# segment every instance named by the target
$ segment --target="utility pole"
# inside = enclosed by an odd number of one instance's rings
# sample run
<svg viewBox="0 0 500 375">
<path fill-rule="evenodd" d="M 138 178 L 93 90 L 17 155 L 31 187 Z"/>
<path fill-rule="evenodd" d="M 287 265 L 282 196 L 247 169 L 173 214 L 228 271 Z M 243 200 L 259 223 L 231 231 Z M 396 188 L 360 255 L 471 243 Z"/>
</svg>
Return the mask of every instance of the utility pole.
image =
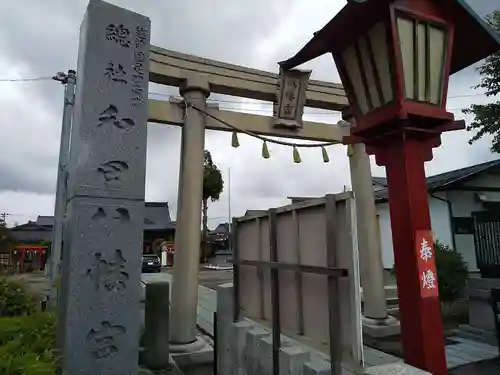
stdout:
<svg viewBox="0 0 500 375">
<path fill-rule="evenodd" d="M 66 209 L 67 189 L 67 180 L 68 176 L 67 165 L 69 158 L 69 147 L 75 97 L 76 72 L 69 69 L 67 73 L 59 72 L 52 78 L 65 86 L 61 136 L 58 166 L 56 196 L 54 214 L 54 224 L 53 228 L 51 252 L 49 271 L 50 275 L 50 287 L 49 302 L 54 305 L 57 301 L 58 289 L 56 284 L 60 276 L 60 267 L 62 251 L 62 243 L 64 222 L 64 218 Z"/>
<path fill-rule="evenodd" d="M 6 217 L 11 215 L 5 212 L 2 213 L 0 213 L 0 218 L 1 216 L 0 223 L 1 224 L 5 224 L 6 226 Z"/>
</svg>

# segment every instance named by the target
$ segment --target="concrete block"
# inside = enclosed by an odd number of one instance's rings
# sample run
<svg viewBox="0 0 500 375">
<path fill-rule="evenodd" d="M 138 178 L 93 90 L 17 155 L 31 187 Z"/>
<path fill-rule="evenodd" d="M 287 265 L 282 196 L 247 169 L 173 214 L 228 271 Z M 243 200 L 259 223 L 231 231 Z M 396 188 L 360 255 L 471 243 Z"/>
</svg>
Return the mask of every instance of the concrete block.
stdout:
<svg viewBox="0 0 500 375">
<path fill-rule="evenodd" d="M 495 331 L 495 322 L 493 309 L 491 304 L 487 301 L 471 299 L 469 302 L 469 323 L 472 327 L 490 331 Z"/>
<path fill-rule="evenodd" d="M 143 357 L 145 366 L 151 369 L 165 369 L 169 367 L 169 283 L 161 281 L 147 284 L 146 289 L 145 324 L 145 328 L 143 336 L 143 344 L 144 348 Z"/>
<path fill-rule="evenodd" d="M 310 361 L 305 363 L 303 366 L 303 375 L 329 375 L 331 374 L 330 367 L 330 363 L 326 361 L 316 360 L 312 361 Z"/>
<path fill-rule="evenodd" d="M 430 373 L 416 368 L 408 365 L 404 363 L 400 362 L 401 363 L 396 363 L 385 365 L 371 367 L 365 370 L 365 375 L 431 375 Z"/>
<path fill-rule="evenodd" d="M 301 347 L 295 346 L 289 346 L 280 349 L 279 360 L 279 371 L 280 375 L 302 375 L 303 364 L 309 360 L 309 353 Z"/>
<path fill-rule="evenodd" d="M 468 295 L 469 299 L 477 299 L 485 301 L 483 302 L 488 302 L 491 298 L 491 290 L 487 289 L 468 288 Z"/>
<path fill-rule="evenodd" d="M 257 373 L 263 375 L 273 375 L 273 354 L 272 349 L 273 345 L 273 341 L 271 336 L 264 336 L 266 337 L 261 337 L 258 341 L 257 351 L 258 355 L 258 372 Z"/>
<path fill-rule="evenodd" d="M 259 346 L 262 338 L 270 336 L 270 332 L 261 328 L 255 327 L 246 332 L 245 360 L 245 365 L 246 375 L 255 374 L 259 373 L 260 369 L 260 361 L 259 357 L 260 353 Z"/>
<path fill-rule="evenodd" d="M 496 279 L 490 278 L 469 278 L 468 281 L 468 288 L 471 289 L 483 289 L 490 290 L 493 288 L 500 288 L 500 278 L 494 278 Z"/>
<path fill-rule="evenodd" d="M 149 74 L 150 20 L 143 16 L 98 0 L 91 0 L 81 27 L 73 126 L 71 136 L 71 154 L 69 162 L 68 200 L 77 195 L 134 199 L 143 199 L 145 190 L 146 130 L 148 111 L 147 105 Z"/>
<path fill-rule="evenodd" d="M 229 341 L 230 345 L 226 349 L 227 356 L 223 352 L 219 354 L 227 358 L 221 361 L 223 367 L 223 371 L 230 371 L 226 373 L 233 375 L 233 370 L 235 374 L 245 374 L 245 357 L 247 341 L 246 336 L 247 332 L 253 328 L 252 324 L 247 321 L 239 321 L 241 322 L 232 323 L 231 336 Z"/>
</svg>

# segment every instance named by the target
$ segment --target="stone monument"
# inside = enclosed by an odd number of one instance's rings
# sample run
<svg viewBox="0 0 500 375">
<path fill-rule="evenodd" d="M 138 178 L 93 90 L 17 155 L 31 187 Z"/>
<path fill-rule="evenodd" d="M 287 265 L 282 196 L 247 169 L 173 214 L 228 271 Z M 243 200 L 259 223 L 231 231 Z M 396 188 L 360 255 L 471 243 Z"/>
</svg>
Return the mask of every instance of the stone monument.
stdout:
<svg viewBox="0 0 500 375">
<path fill-rule="evenodd" d="M 62 356 L 61 369 L 63 373 L 74 375 L 136 375 L 138 371 L 141 259 L 143 236 L 144 196 L 145 192 L 147 101 L 149 74 L 150 20 L 146 17 L 98 0 L 91 0 L 81 26 L 75 110 L 70 149 L 67 214 L 64 235 L 61 288 L 59 303 L 58 341 Z"/>
</svg>

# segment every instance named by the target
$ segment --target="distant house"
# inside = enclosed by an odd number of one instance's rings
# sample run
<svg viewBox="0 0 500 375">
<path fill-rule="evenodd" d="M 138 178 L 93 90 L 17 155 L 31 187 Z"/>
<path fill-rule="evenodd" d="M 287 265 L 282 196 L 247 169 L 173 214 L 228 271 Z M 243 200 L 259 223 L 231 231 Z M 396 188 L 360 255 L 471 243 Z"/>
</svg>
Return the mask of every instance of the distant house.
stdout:
<svg viewBox="0 0 500 375">
<path fill-rule="evenodd" d="M 173 241 L 175 234 L 175 223 L 171 220 L 168 202 L 146 202 L 145 206 L 144 229 L 144 250 L 151 250 L 154 244 L 161 242 L 160 240 Z M 51 241 L 54 221 L 54 216 L 38 216 L 36 222 L 30 221 L 27 223 L 11 228 L 12 234 L 18 243 L 35 243 L 43 241 Z"/>
<path fill-rule="evenodd" d="M 211 232 L 215 234 L 223 234 L 228 235 L 229 233 L 229 223 L 225 222 L 220 224 L 212 231 Z"/>
<path fill-rule="evenodd" d="M 10 229 L 13 237 L 17 243 L 29 244 L 38 243 L 45 241 L 52 241 L 52 225 L 48 226 L 50 227 L 40 225 L 38 221 L 28 221 L 28 223 L 16 226 Z"/>
<path fill-rule="evenodd" d="M 164 240 L 170 242 L 174 242 L 175 232 L 175 223 L 171 219 L 168 202 L 146 202 L 146 206 L 144 222 L 144 249 L 147 250 L 149 246 L 150 250 L 158 251 L 155 245 Z"/>
<path fill-rule="evenodd" d="M 210 231 L 209 236 L 209 240 L 216 244 L 216 249 L 219 250 L 228 249 L 229 245 L 230 225 L 226 222 L 218 225 L 214 230 Z"/>
<path fill-rule="evenodd" d="M 429 194 L 429 206 L 432 229 L 436 239 L 460 252 L 468 264 L 469 272 L 476 273 L 481 268 L 489 267 L 484 262 L 484 256 L 496 259 L 500 267 L 500 204 L 500 160 L 492 161 L 432 176 L 427 178 L 427 186 Z M 387 188 L 387 179 L 378 177 L 373 177 L 374 191 L 379 221 L 384 268 L 392 268 L 394 261 Z M 500 269 L 495 267 L 497 271 L 500 276 Z"/>
<path fill-rule="evenodd" d="M 475 273 L 481 270 L 483 274 L 495 274 L 500 275 L 500 160 L 488 162 L 440 174 L 428 177 L 427 183 L 431 224 L 435 239 L 455 249 L 462 254 L 464 259 L 468 263 L 469 272 Z M 373 183 L 382 251 L 384 269 L 391 269 L 394 264 L 394 259 L 387 187 L 387 178 L 373 177 Z M 303 197 L 290 197 L 293 203 L 311 199 Z M 497 264 L 491 266 L 492 261 Z"/>
</svg>

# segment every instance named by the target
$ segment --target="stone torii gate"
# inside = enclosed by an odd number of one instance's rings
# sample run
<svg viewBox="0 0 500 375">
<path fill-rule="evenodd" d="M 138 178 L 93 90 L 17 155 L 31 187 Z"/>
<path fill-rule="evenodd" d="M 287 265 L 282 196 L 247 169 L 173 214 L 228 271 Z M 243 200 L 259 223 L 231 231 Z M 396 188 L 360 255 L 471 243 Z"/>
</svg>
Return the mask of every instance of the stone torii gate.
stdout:
<svg viewBox="0 0 500 375">
<path fill-rule="evenodd" d="M 148 121 L 153 122 L 182 126 L 181 164 L 179 181 L 176 244 L 176 257 L 173 274 L 171 314 L 171 343 L 180 345 L 179 351 L 199 347 L 196 343 L 196 325 L 199 258 L 204 147 L 205 129 L 228 131 L 235 131 L 223 123 L 237 124 L 240 130 L 266 136 L 304 139 L 332 143 L 341 143 L 343 135 L 349 132 L 348 128 L 337 125 L 304 121 L 301 128 L 276 127 L 272 117 L 221 110 L 207 106 L 206 100 L 210 93 L 216 93 L 266 101 L 276 102 L 280 75 L 180 53 L 153 46 L 150 50 L 150 82 L 179 87 L 184 102 L 173 99 L 169 101 L 149 100 L 148 109 Z M 366 333 L 381 336 L 386 332 L 391 335 L 399 328 L 394 319 L 388 316 L 383 277 L 383 271 L 369 159 L 362 144 L 355 144 L 350 150 L 349 155 L 352 185 L 355 194 L 358 223 L 358 241 L 360 250 L 361 280 L 364 291 L 364 317 L 363 325 Z M 343 112 L 345 120 L 352 121 L 348 113 L 347 99 L 341 85 L 327 82 L 309 80 L 305 97 L 305 106 Z M 206 116 L 197 109 L 187 106 L 187 102 L 213 116 Z"/>
</svg>

